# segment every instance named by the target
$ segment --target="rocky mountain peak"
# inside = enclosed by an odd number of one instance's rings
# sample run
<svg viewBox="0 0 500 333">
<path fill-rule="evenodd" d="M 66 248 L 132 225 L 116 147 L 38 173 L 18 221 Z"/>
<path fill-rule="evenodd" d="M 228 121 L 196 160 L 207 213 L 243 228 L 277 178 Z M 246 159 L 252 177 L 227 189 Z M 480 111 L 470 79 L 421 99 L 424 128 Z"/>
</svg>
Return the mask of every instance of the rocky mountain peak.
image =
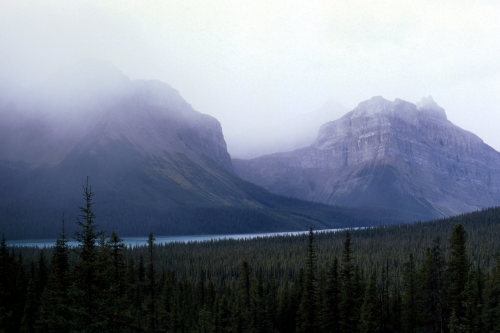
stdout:
<svg viewBox="0 0 500 333">
<path fill-rule="evenodd" d="M 432 97 L 433 96 L 429 96 L 421 99 L 416 105 L 417 109 L 421 112 L 432 117 L 438 118 L 443 120 L 447 120 L 447 116 L 444 109 L 437 104 Z"/>
<path fill-rule="evenodd" d="M 371 98 L 358 104 L 358 105 L 352 112 L 345 115 L 353 118 L 373 115 L 379 113 L 383 113 L 389 111 L 392 103 L 388 100 L 380 96 L 375 96 Z"/>
<path fill-rule="evenodd" d="M 444 109 L 437 104 L 431 96 L 425 97 L 415 104 L 409 102 L 401 99 L 397 98 L 392 102 L 381 96 L 375 96 L 358 104 L 358 106 L 351 112 L 345 115 L 349 118 L 369 117 L 376 115 L 382 115 L 393 116 L 401 118 L 429 117 L 436 119 L 447 120 L 447 117 Z"/>
<path fill-rule="evenodd" d="M 326 123 L 320 129 L 316 141 L 309 147 L 285 153 L 279 153 L 236 163 L 235 167 L 238 174 L 245 179 L 262 186 L 273 192 L 328 204 L 358 207 L 374 206 L 398 210 L 397 214 L 407 219 L 423 219 L 455 214 L 500 204 L 500 154 L 483 142 L 479 137 L 456 126 L 447 120 L 445 111 L 429 96 L 415 104 L 399 99 L 390 101 L 378 96 L 361 103 L 353 110 L 337 120 Z"/>
</svg>

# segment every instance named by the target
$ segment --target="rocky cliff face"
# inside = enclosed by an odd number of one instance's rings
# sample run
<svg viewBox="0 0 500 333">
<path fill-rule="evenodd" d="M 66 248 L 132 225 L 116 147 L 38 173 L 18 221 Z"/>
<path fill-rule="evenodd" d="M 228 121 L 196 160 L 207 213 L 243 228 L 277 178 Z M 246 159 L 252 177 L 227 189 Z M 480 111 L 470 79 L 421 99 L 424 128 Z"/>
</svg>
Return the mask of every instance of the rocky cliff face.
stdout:
<svg viewBox="0 0 500 333">
<path fill-rule="evenodd" d="M 397 99 L 393 103 L 378 96 L 364 102 L 340 119 L 323 125 L 314 144 L 301 150 L 264 156 L 256 159 L 234 161 L 236 171 L 241 177 L 264 187 L 276 193 L 329 204 L 359 207 L 382 207 L 394 210 L 398 216 L 407 219 L 424 219 L 455 214 L 500 204 L 500 154 L 486 144 L 475 135 L 459 128 L 448 121 L 445 112 L 429 97 L 416 105 Z"/>
</svg>

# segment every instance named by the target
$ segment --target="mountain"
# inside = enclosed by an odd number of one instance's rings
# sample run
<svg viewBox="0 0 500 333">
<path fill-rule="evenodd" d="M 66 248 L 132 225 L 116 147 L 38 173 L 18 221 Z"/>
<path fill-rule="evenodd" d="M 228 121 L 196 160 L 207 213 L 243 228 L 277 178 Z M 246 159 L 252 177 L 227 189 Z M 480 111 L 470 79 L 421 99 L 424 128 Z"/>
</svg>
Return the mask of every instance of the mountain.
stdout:
<svg viewBox="0 0 500 333">
<path fill-rule="evenodd" d="M 122 235 L 144 235 L 150 232 L 164 235 L 175 234 L 230 233 L 305 229 L 309 227 L 324 228 L 378 223 L 373 212 L 334 207 L 282 197 L 240 179 L 234 172 L 219 122 L 213 117 L 197 112 L 173 88 L 159 81 L 132 80 L 108 65 L 93 64 L 61 73 L 44 86 L 16 94 L 22 98 L 2 98 L 0 104 L 0 229 L 9 238 L 55 237 L 59 233 L 61 216 L 65 214 L 68 232 L 74 231 L 78 207 L 82 202 L 82 187 L 88 175 L 95 195 L 95 210 L 98 224 L 105 230 L 115 230 Z"/>
<path fill-rule="evenodd" d="M 356 108 L 339 119 L 325 124 L 321 127 L 314 143 L 306 148 L 293 151 L 268 155 L 249 160 L 233 160 L 235 171 L 244 179 L 264 187 L 274 193 L 327 204 L 354 207 L 375 207 L 391 210 L 403 220 L 421 219 L 425 220 L 437 217 L 454 215 L 500 204 L 500 154 L 475 135 L 456 126 L 448 120 L 445 111 L 430 98 L 425 98 L 416 105 L 399 99 L 392 102 L 380 97 L 374 97 L 359 104 Z"/>
</svg>

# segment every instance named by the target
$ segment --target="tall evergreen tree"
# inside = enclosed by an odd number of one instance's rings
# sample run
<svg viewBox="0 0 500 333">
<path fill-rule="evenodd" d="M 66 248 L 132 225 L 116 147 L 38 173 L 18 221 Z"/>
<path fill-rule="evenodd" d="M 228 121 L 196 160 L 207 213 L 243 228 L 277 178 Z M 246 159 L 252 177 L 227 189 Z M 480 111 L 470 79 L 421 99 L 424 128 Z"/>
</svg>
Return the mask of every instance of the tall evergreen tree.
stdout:
<svg viewBox="0 0 500 333">
<path fill-rule="evenodd" d="M 11 273 L 14 277 L 14 279 L 11 286 L 12 290 L 10 292 L 12 296 L 10 300 L 11 308 L 13 309 L 12 316 L 12 321 L 13 327 L 19 327 L 21 322 L 24 311 L 25 305 L 27 300 L 26 293 L 28 282 L 25 275 L 23 257 L 20 252 L 18 256 L 16 261 L 14 258 L 14 252 L 11 256 L 12 271 Z"/>
<path fill-rule="evenodd" d="M 464 299 L 465 317 L 462 321 L 462 327 L 469 332 L 484 332 L 483 318 L 484 304 L 484 275 L 479 266 L 475 269 L 470 269 L 469 276 L 464 294 Z"/>
<path fill-rule="evenodd" d="M 21 332 L 36 332 L 36 323 L 39 316 L 41 301 L 41 297 L 47 282 L 47 269 L 44 251 L 40 250 L 37 267 L 35 268 L 32 262 L 31 277 L 28 286 L 23 316 L 21 324 Z"/>
<path fill-rule="evenodd" d="M 386 258 L 385 263 L 382 270 L 381 277 L 381 293 L 380 291 L 381 302 L 380 317 L 381 315 L 380 327 L 380 331 L 385 333 L 390 331 L 390 326 L 392 315 L 390 305 L 391 305 L 390 292 L 389 262 L 388 258 Z"/>
<path fill-rule="evenodd" d="M 339 305 L 339 324 L 341 332 L 349 333 L 353 332 L 357 332 L 357 311 L 358 313 L 357 305 L 356 292 L 354 282 L 354 266 L 352 258 L 351 242 L 349 229 L 346 234 L 342 256 L 342 263 L 340 273 L 341 297 Z"/>
<path fill-rule="evenodd" d="M 129 270 L 128 287 L 131 291 L 130 292 L 132 301 L 130 303 L 130 311 L 131 315 L 134 320 L 132 326 L 134 327 L 135 331 L 140 332 L 144 330 L 146 318 L 146 310 L 144 307 L 144 300 L 146 296 L 146 285 L 145 270 L 143 255 L 139 254 L 139 259 L 137 263 L 137 267 L 134 271 L 134 265 L 133 260 L 129 265 Z"/>
<path fill-rule="evenodd" d="M 446 264 L 447 268 L 446 274 L 448 287 L 447 294 L 447 300 L 449 303 L 449 309 L 451 316 L 453 319 L 453 332 L 463 332 L 468 330 L 465 326 L 466 313 L 465 312 L 465 294 L 467 282 L 469 275 L 469 265 L 466 250 L 466 234 L 465 230 L 461 224 L 454 225 L 454 227 L 451 235 L 449 239 L 450 253 L 450 257 Z"/>
<path fill-rule="evenodd" d="M 96 231 L 95 216 L 93 209 L 93 202 L 94 194 L 88 182 L 88 177 L 86 183 L 83 188 L 84 205 L 79 207 L 80 213 L 78 217 L 77 223 L 80 228 L 75 234 L 75 238 L 78 243 L 78 258 L 75 264 L 74 275 L 75 286 L 73 296 L 76 311 L 75 315 L 76 325 L 81 329 L 85 328 L 89 332 L 99 332 L 98 321 L 95 319 L 100 317 L 99 309 L 100 296 L 98 288 L 98 277 L 95 267 L 97 255 L 96 243 L 100 234 Z"/>
<path fill-rule="evenodd" d="M 241 264 L 240 275 L 238 281 L 238 291 L 237 310 L 238 312 L 237 317 L 237 321 L 238 331 L 243 331 L 250 328 L 251 320 L 250 312 L 251 306 L 251 284 L 250 275 L 251 269 L 247 261 L 245 260 Z"/>
<path fill-rule="evenodd" d="M 267 281 L 265 288 L 265 310 L 266 308 L 265 315 L 265 332 L 275 332 L 277 313 L 278 304 L 277 303 L 277 287 L 275 281 L 272 279 Z"/>
<path fill-rule="evenodd" d="M 448 326 L 445 314 L 443 292 L 444 258 L 439 243 L 439 239 L 435 239 L 435 245 L 431 248 L 427 248 L 423 264 L 419 270 L 419 290 L 420 294 L 419 311 L 422 315 L 422 329 L 427 332 L 434 333 L 446 332 Z"/>
<path fill-rule="evenodd" d="M 391 303 L 391 311 L 388 328 L 388 332 L 403 332 L 402 323 L 402 299 L 399 284 L 394 283 L 392 288 L 392 292 L 390 301 Z"/>
<path fill-rule="evenodd" d="M 328 281 L 327 274 L 324 265 L 318 266 L 317 284 L 316 288 L 317 292 L 317 302 L 316 306 L 317 312 L 317 322 L 318 331 L 321 333 L 326 325 L 325 323 L 326 317 L 326 299 L 327 279 Z"/>
<path fill-rule="evenodd" d="M 148 253 L 147 276 L 147 286 L 148 298 L 147 302 L 148 324 L 148 332 L 155 332 L 157 325 L 157 320 L 156 305 L 157 301 L 155 277 L 154 260 L 153 254 L 154 250 L 154 237 L 152 233 L 150 233 L 148 239 Z"/>
<path fill-rule="evenodd" d="M 13 330 L 16 325 L 15 324 L 14 308 L 12 305 L 14 281 L 12 274 L 13 266 L 14 268 L 13 262 L 6 245 L 5 235 L 2 232 L 2 236 L 0 244 L 0 315 L 0 328 L 4 328 L 6 331 Z"/>
<path fill-rule="evenodd" d="M 299 308 L 300 320 L 299 324 L 300 332 L 315 332 L 318 330 L 317 323 L 317 309 L 316 268 L 317 270 L 316 261 L 316 255 L 313 242 L 314 238 L 312 228 L 310 228 L 308 239 L 308 243 L 306 259 L 306 264 L 305 275 L 300 307 Z"/>
<path fill-rule="evenodd" d="M 62 223 L 62 230 L 60 235 L 56 242 L 52 255 L 51 262 L 51 267 L 47 287 L 42 298 L 41 313 L 37 327 L 38 326 L 40 331 L 61 332 L 61 333 L 73 330 L 71 316 L 71 304 L 69 299 L 70 277 L 69 249 L 67 244 L 67 240 L 65 232 L 64 219 L 63 214 Z"/>
<path fill-rule="evenodd" d="M 264 286 L 262 270 L 260 267 L 257 273 L 256 279 L 252 293 L 252 327 L 253 331 L 258 332 L 266 332 L 266 313 L 264 291 Z"/>
<path fill-rule="evenodd" d="M 487 299 L 485 307 L 485 315 L 484 328 L 486 332 L 500 332 L 500 252 L 496 259 L 496 266 L 488 282 L 488 288 Z"/>
<path fill-rule="evenodd" d="M 361 317 L 359 325 L 359 332 L 366 333 L 376 333 L 380 332 L 381 328 L 381 314 L 380 303 L 376 287 L 376 277 L 375 272 L 372 272 L 369 282 L 367 286 L 362 307 L 361 308 Z"/>
<path fill-rule="evenodd" d="M 127 291 L 125 277 L 126 266 L 123 251 L 126 250 L 122 240 L 113 230 L 107 243 L 107 247 L 109 258 L 108 262 L 110 266 L 105 271 L 109 274 L 105 277 L 108 281 L 107 300 L 107 314 L 108 318 L 106 328 L 107 332 L 123 332 L 125 328 L 130 325 L 131 321 L 130 317 L 127 311 Z"/>
<path fill-rule="evenodd" d="M 340 292 L 339 283 L 338 264 L 338 260 L 336 256 L 331 266 L 328 271 L 327 278 L 327 284 L 325 294 L 325 310 L 323 314 L 323 327 L 324 331 L 328 332 L 337 331 L 339 323 L 339 308 Z"/>
<path fill-rule="evenodd" d="M 412 333 L 416 332 L 417 328 L 418 319 L 419 315 L 417 305 L 417 277 L 414 259 L 413 254 L 409 254 L 409 260 L 404 264 L 403 273 L 403 289 L 402 302 L 403 314 L 402 312 L 403 325 L 405 332 Z"/>
<path fill-rule="evenodd" d="M 35 323 L 37 316 L 39 306 L 40 296 L 37 292 L 36 271 L 33 262 L 31 264 L 31 274 L 26 294 L 26 298 L 23 316 L 22 318 L 21 327 L 20 331 L 28 333 L 31 332 L 35 332 Z"/>
</svg>

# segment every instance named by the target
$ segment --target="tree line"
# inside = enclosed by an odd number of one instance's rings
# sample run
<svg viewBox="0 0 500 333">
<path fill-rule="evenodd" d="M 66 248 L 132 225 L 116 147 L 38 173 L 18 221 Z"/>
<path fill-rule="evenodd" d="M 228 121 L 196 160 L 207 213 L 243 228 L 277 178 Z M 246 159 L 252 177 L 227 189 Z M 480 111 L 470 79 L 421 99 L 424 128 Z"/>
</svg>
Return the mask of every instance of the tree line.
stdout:
<svg viewBox="0 0 500 333">
<path fill-rule="evenodd" d="M 6 332 L 491 332 L 500 331 L 500 259 L 494 246 L 484 246 L 498 238 L 500 210 L 494 209 L 431 223 L 347 231 L 335 234 L 316 234 L 311 231 L 305 236 L 189 244 L 156 245 L 151 233 L 146 247 L 127 248 L 116 233 L 106 234 L 97 228 L 93 211 L 93 193 L 88 183 L 84 188 L 84 200 L 77 223 L 79 228 L 74 237 L 79 245 L 75 248 L 68 247 L 63 218 L 61 234 L 51 250 L 8 248 L 3 238 L 0 247 L 0 330 Z M 445 231 L 447 240 L 442 242 L 438 236 Z"/>
</svg>

